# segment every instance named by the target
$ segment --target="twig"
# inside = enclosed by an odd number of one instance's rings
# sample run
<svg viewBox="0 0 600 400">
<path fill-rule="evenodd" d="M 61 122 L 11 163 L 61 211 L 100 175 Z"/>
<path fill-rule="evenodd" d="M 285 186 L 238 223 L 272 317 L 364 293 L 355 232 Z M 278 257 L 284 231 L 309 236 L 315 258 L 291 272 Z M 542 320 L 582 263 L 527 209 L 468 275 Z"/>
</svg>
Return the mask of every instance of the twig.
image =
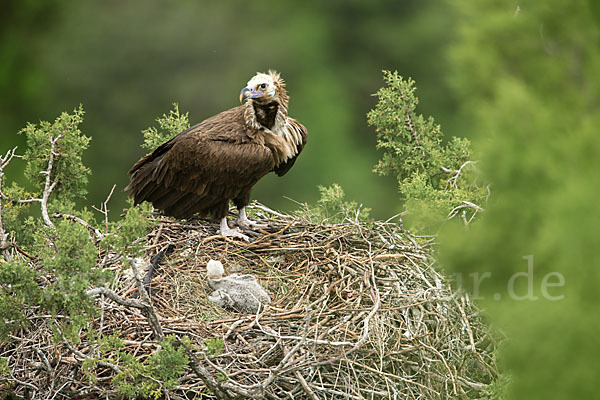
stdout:
<svg viewBox="0 0 600 400">
<path fill-rule="evenodd" d="M 318 398 L 316 395 L 309 386 L 305 379 L 300 372 L 296 370 L 295 373 L 296 378 L 297 378 L 308 397 L 313 400 L 318 400 Z"/>
<path fill-rule="evenodd" d="M 80 224 L 89 230 L 95 242 L 99 242 L 104 238 L 104 234 L 102 234 L 99 230 L 95 228 L 87 222 L 79 217 L 73 215 L 56 212 L 52 216 L 55 218 L 64 218 L 76 222 Z"/>
<path fill-rule="evenodd" d="M 96 206 L 92 206 L 92 208 L 101 213 L 104 215 L 105 227 L 105 234 L 108 234 L 109 230 L 109 224 L 108 213 L 109 211 L 107 207 L 108 203 L 110 200 L 117 185 L 113 185 L 111 190 L 105 201 L 102 204 L 100 209 L 99 210 Z"/>
<path fill-rule="evenodd" d="M 259 209 L 264 211 L 281 218 L 285 218 L 289 216 L 273 210 L 266 206 L 256 203 L 255 203 L 248 206 L 246 207 L 248 208 L 255 209 Z"/>
<path fill-rule="evenodd" d="M 47 205 L 49 197 L 58 183 L 58 177 L 52 182 L 51 177 L 52 171 L 55 158 L 58 154 L 54 151 L 56 144 L 64 135 L 60 134 L 56 137 L 50 137 L 49 141 L 51 145 L 49 156 L 48 166 L 46 170 L 40 172 L 40 174 L 45 175 L 45 182 L 42 197 L 40 198 L 19 199 L 17 203 L 24 204 L 39 202 L 41 205 L 41 211 L 43 220 L 46 225 L 52 228 L 55 227 L 49 217 Z"/>
<path fill-rule="evenodd" d="M 447 217 L 449 219 L 450 219 L 457 215 L 460 211 L 468 208 L 471 209 L 475 210 L 474 213 L 481 212 L 485 211 L 484 210 L 484 209 L 476 204 L 473 203 L 468 201 L 462 201 L 462 204 L 459 205 L 453 208 L 449 213 Z M 472 216 L 469 221 L 464 220 L 467 225 L 472 220 Z"/>
<path fill-rule="evenodd" d="M 18 379 L 12 374 L 11 375 L 11 380 L 20 385 L 29 387 L 30 388 L 37 392 L 39 392 L 39 388 L 36 386 L 28 382 L 22 381 Z"/>
<path fill-rule="evenodd" d="M 6 261 L 10 261 L 11 257 L 10 253 L 8 250 L 9 247 L 8 242 L 8 233 L 4 230 L 2 218 L 2 200 L 7 198 L 4 194 L 2 190 L 2 185 L 4 174 L 4 170 L 8 165 L 11 161 L 15 154 L 17 147 L 12 148 L 14 149 L 8 151 L 4 157 L 0 156 L 0 249 Z"/>
<path fill-rule="evenodd" d="M 191 361 L 190 366 L 194 372 L 206 385 L 218 399 L 228 400 L 234 398 L 226 391 L 229 390 L 246 398 L 257 398 L 258 393 L 255 388 L 251 388 L 249 387 L 245 388 L 229 382 L 217 382 L 204 368 L 200 366 L 199 360 L 189 347 L 178 338 L 177 339 L 178 343 L 183 346 L 187 354 Z"/>
<path fill-rule="evenodd" d="M 58 154 L 54 152 L 56 144 L 64 135 L 60 134 L 55 138 L 50 137 L 50 142 L 51 146 L 49 156 L 48 167 L 46 171 L 42 171 L 41 173 L 46 176 L 45 181 L 44 189 L 42 197 L 40 201 L 41 202 L 42 216 L 45 223 L 50 227 L 55 227 L 49 217 L 47 205 L 49 197 L 52 192 L 56 186 L 58 182 L 57 178 L 51 183 L 51 175 L 55 158 Z"/>
<path fill-rule="evenodd" d="M 456 170 L 448 168 L 447 168 L 443 166 L 440 167 L 443 172 L 449 174 L 455 174 L 449 178 L 446 184 L 446 190 L 448 189 L 448 185 L 452 185 L 454 188 L 458 188 L 458 179 L 460 176 L 464 168 L 469 165 L 474 165 L 478 163 L 478 161 L 473 161 L 469 160 L 465 162 Z"/>
<path fill-rule="evenodd" d="M 138 292 L 143 302 L 146 303 L 144 308 L 142 310 L 147 318 L 154 335 L 155 339 L 159 341 L 164 339 L 164 335 L 163 331 L 153 307 L 149 296 L 144 285 L 143 281 L 137 268 L 135 259 L 132 259 L 130 263 L 138 288 Z"/>
<path fill-rule="evenodd" d="M 103 295 L 117 303 L 126 307 L 131 307 L 143 310 L 147 308 L 147 305 L 133 299 L 128 299 L 123 297 L 119 295 L 115 292 L 107 288 L 103 287 L 96 287 L 98 288 L 88 289 L 85 293 L 91 296 L 96 296 Z"/>
</svg>

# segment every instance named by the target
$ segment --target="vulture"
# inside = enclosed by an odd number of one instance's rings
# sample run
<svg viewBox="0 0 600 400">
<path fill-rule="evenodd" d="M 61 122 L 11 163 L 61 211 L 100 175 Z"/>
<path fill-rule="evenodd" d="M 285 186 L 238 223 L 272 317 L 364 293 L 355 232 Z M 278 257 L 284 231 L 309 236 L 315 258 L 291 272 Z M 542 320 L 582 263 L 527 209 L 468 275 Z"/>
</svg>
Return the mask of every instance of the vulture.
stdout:
<svg viewBox="0 0 600 400">
<path fill-rule="evenodd" d="M 220 219 L 220 235 L 249 239 L 236 228 L 229 228 L 227 221 L 229 202 L 233 201 L 239 212 L 235 224 L 240 227 L 253 228 L 267 227 L 247 218 L 245 207 L 249 204 L 251 188 L 269 171 L 283 177 L 290 169 L 307 142 L 307 129 L 288 115 L 288 97 L 284 81 L 276 71 L 267 73 L 257 73 L 240 92 L 241 105 L 215 115 L 181 132 L 136 162 L 130 170 L 130 182 L 127 188 L 136 205 L 146 200 L 166 215 L 178 218 L 203 217 L 211 216 Z"/>
</svg>

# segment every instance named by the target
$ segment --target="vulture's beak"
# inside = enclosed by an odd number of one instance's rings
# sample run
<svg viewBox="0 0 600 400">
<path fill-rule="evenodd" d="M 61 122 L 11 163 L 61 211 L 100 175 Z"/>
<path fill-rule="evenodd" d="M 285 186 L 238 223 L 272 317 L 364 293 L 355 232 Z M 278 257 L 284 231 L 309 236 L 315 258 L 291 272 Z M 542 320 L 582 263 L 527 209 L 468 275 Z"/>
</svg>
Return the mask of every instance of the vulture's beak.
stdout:
<svg viewBox="0 0 600 400">
<path fill-rule="evenodd" d="M 242 103 L 248 98 L 252 98 L 252 99 L 263 96 L 265 94 L 263 93 L 254 91 L 246 87 L 240 92 L 240 102 Z"/>
</svg>

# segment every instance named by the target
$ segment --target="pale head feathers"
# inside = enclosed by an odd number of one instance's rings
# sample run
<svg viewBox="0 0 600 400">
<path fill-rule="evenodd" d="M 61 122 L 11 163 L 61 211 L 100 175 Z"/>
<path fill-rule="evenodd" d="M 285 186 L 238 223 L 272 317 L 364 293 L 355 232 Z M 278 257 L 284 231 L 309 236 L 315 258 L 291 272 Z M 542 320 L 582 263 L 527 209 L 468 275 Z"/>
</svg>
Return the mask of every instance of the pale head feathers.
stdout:
<svg viewBox="0 0 600 400">
<path fill-rule="evenodd" d="M 211 259 L 207 264 L 206 268 L 207 272 L 207 275 L 208 279 L 217 280 L 222 278 L 224 274 L 224 269 L 222 264 L 220 261 Z"/>
<path fill-rule="evenodd" d="M 279 105 L 287 110 L 289 98 L 285 88 L 285 82 L 281 77 L 279 73 L 273 70 L 269 70 L 268 73 L 257 72 L 248 82 L 246 87 L 253 91 L 264 93 L 264 96 L 258 97 L 252 100 L 261 103 L 266 103 L 272 101 L 276 101 Z"/>
</svg>

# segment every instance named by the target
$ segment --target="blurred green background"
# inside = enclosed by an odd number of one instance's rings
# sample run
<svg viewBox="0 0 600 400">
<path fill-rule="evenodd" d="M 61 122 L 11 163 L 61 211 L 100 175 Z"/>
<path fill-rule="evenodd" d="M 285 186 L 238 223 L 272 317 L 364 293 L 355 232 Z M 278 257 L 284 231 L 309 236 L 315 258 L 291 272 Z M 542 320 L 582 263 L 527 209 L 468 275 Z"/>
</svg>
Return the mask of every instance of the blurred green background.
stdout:
<svg viewBox="0 0 600 400">
<path fill-rule="evenodd" d="M 191 1 L 103 2 L 4 0 L 0 23 L 1 40 L 0 45 L 0 150 L 24 143 L 24 138 L 16 134 L 26 123 L 55 118 L 61 111 L 70 111 L 82 102 L 86 114 L 82 131 L 93 139 L 85 161 L 92 171 L 88 202 L 96 205 L 105 198 L 114 183 L 118 185 L 112 208 L 121 210 L 125 196 L 121 189 L 127 184 L 129 167 L 143 154 L 141 130 L 153 124 L 155 118 L 169 110 L 172 102 L 178 102 L 182 112 L 188 112 L 192 124 L 238 104 L 239 92 L 256 71 L 278 70 L 286 80 L 291 97 L 290 114 L 304 124 L 309 130 L 308 145 L 295 166 L 283 179 L 270 174 L 255 186 L 252 197 L 274 208 L 284 210 L 296 209 L 297 205 L 283 196 L 312 204 L 318 197 L 317 185 L 340 183 L 349 197 L 371 208 L 373 217 L 387 218 L 400 210 L 395 181 L 377 176 L 371 172 L 377 158 L 374 130 L 367 126 L 365 115 L 375 104 L 374 92 L 383 85 L 381 69 L 396 69 L 418 81 L 423 113 L 432 114 L 448 128 L 452 126 L 455 103 L 448 86 L 444 53 L 454 29 L 451 7 L 440 1 L 331 1 L 277 2 L 255 1 L 207 2 Z"/>
</svg>

